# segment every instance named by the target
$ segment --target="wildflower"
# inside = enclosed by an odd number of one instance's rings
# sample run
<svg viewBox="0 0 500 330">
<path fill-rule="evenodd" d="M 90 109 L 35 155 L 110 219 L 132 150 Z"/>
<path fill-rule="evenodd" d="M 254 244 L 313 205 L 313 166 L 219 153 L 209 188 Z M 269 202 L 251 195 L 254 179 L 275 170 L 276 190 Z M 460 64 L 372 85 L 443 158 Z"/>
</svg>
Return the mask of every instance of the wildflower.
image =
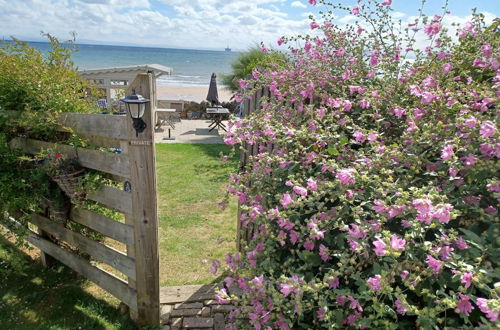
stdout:
<svg viewBox="0 0 500 330">
<path fill-rule="evenodd" d="M 497 311 L 495 311 L 488 306 L 491 300 L 488 300 L 484 298 L 477 298 L 476 303 L 479 308 L 486 316 L 491 322 L 496 322 L 500 313 Z"/>
<path fill-rule="evenodd" d="M 450 72 L 452 69 L 452 65 L 449 63 L 445 63 L 442 68 L 443 68 L 443 72 L 446 74 Z"/>
<path fill-rule="evenodd" d="M 384 256 L 386 253 L 386 245 L 380 238 L 376 238 L 378 239 L 372 243 L 375 247 L 373 250 L 377 256 Z"/>
<path fill-rule="evenodd" d="M 286 297 L 294 290 L 293 286 L 287 283 L 281 283 L 280 286 L 280 292 Z"/>
<path fill-rule="evenodd" d="M 370 277 L 367 281 L 368 285 L 369 285 L 371 290 L 376 291 L 380 291 L 381 289 L 381 276 L 377 274 L 373 277 Z"/>
<path fill-rule="evenodd" d="M 221 289 L 220 288 L 219 293 L 218 292 L 215 296 L 215 298 L 219 304 L 228 304 L 230 299 L 229 298 L 228 294 L 226 290 L 227 289 Z"/>
<path fill-rule="evenodd" d="M 354 174 L 356 171 L 355 169 L 351 168 L 344 168 L 346 169 L 342 169 L 336 174 L 336 178 L 339 179 L 340 183 L 344 185 L 353 184 L 355 184 Z"/>
<path fill-rule="evenodd" d="M 325 312 L 323 308 L 319 308 L 316 313 L 319 320 L 323 320 L 325 317 Z"/>
<path fill-rule="evenodd" d="M 434 258 L 430 255 L 427 255 L 426 261 L 428 265 L 428 267 L 432 269 L 435 273 L 439 273 L 440 272 L 443 265 L 443 262 L 438 260 Z"/>
<path fill-rule="evenodd" d="M 385 6 L 388 6 L 392 4 L 392 0 L 384 0 L 381 4 Z"/>
<path fill-rule="evenodd" d="M 469 314 L 474 308 L 470 302 L 470 298 L 467 296 L 460 293 L 459 295 L 460 297 L 459 301 L 457 302 L 457 306 L 455 310 L 455 312 L 467 315 L 468 316 Z"/>
<path fill-rule="evenodd" d="M 351 13 L 356 16 L 359 15 L 359 8 L 360 7 L 356 6 L 352 8 Z"/>
<path fill-rule="evenodd" d="M 451 145 L 446 145 L 443 149 L 441 154 L 441 158 L 444 160 L 449 160 L 453 155 L 453 146 Z"/>
<path fill-rule="evenodd" d="M 319 27 L 319 26 L 316 22 L 312 22 L 311 21 L 310 26 L 311 29 L 315 29 Z"/>
<path fill-rule="evenodd" d="M 405 239 L 399 239 L 397 235 L 395 234 L 393 234 L 390 241 L 390 245 L 391 249 L 396 250 L 404 250 L 405 248 L 405 243 L 406 243 Z"/>
<path fill-rule="evenodd" d="M 350 224 L 350 227 L 348 231 L 348 235 L 356 239 L 364 239 L 366 236 L 366 234 L 358 225 L 354 224 Z"/>
<path fill-rule="evenodd" d="M 314 5 L 318 4 L 317 3 L 317 0 L 309 0 L 309 4 Z"/>
<path fill-rule="evenodd" d="M 328 248 L 322 244 L 320 244 L 319 251 L 320 249 L 319 254 L 321 258 L 324 262 L 329 261 L 327 260 L 331 259 L 331 258 L 328 253 Z"/>
<path fill-rule="evenodd" d="M 299 195 L 304 196 L 302 197 L 306 197 L 308 193 L 307 194 L 307 189 L 304 188 L 299 186 L 294 186 L 293 189 L 293 191 Z"/>
<path fill-rule="evenodd" d="M 471 282 L 473 275 L 471 272 L 467 272 L 463 274 L 461 279 L 461 283 L 465 285 L 463 286 L 466 288 L 470 287 L 471 283 Z"/>
<path fill-rule="evenodd" d="M 329 286 L 330 289 L 334 289 L 338 288 L 340 284 L 339 281 L 338 277 L 336 277 L 332 280 L 328 280 L 327 282 Z"/>
<path fill-rule="evenodd" d="M 318 189 L 317 185 L 317 181 L 313 179 L 309 178 L 308 180 L 307 178 L 307 188 L 310 190 L 314 191 Z"/>
<path fill-rule="evenodd" d="M 484 121 L 481 126 L 480 130 L 480 134 L 485 138 L 488 138 L 494 135 L 496 131 L 495 125 L 493 122 L 489 121 Z"/>
<path fill-rule="evenodd" d="M 289 206 L 292 201 L 291 195 L 289 193 L 285 193 L 280 201 L 283 207 L 286 208 Z"/>
<path fill-rule="evenodd" d="M 439 208 L 438 208 L 432 213 L 432 217 L 436 219 L 440 222 L 445 224 L 449 222 L 451 217 L 450 211 L 453 209 L 453 206 L 449 204 L 444 204 L 444 205 Z"/>
<path fill-rule="evenodd" d="M 396 310 L 398 314 L 404 315 L 408 310 L 404 305 L 402 301 L 399 299 L 398 298 L 395 302 Z"/>
<path fill-rule="evenodd" d="M 406 278 L 409 274 L 410 273 L 406 270 L 405 270 L 403 271 L 402 271 L 400 275 L 402 279 L 406 279 Z"/>
<path fill-rule="evenodd" d="M 353 137 L 354 137 L 356 142 L 358 142 L 362 143 L 366 141 L 366 136 L 360 131 L 358 130 L 353 133 Z"/>
</svg>

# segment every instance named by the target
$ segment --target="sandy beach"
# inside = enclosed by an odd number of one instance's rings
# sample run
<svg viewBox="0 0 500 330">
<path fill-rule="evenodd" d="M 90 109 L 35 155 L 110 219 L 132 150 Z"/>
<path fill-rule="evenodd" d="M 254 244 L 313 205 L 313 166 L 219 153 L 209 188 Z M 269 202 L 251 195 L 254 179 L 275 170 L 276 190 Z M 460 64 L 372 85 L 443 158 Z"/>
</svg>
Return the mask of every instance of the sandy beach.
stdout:
<svg viewBox="0 0 500 330">
<path fill-rule="evenodd" d="M 206 87 L 188 86 L 156 85 L 157 93 L 157 98 L 167 100 L 179 100 L 200 102 L 206 99 L 208 91 L 208 83 Z M 218 87 L 218 93 L 220 102 L 225 102 L 229 101 L 233 94 L 230 90 L 224 88 Z"/>
</svg>

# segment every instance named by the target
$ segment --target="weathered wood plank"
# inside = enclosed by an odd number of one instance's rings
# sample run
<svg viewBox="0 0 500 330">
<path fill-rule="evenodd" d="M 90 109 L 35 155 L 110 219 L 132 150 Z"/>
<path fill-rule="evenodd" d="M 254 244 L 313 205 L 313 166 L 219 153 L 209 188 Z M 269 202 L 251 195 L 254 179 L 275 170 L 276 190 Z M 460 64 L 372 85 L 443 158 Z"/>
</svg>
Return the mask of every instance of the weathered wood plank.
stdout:
<svg viewBox="0 0 500 330">
<path fill-rule="evenodd" d="M 102 215 L 89 210 L 78 208 L 72 208 L 70 215 L 71 220 L 81 224 L 109 237 L 125 244 L 133 244 L 134 240 L 133 227 L 129 225 L 110 219 Z"/>
<path fill-rule="evenodd" d="M 96 192 L 88 195 L 87 198 L 102 204 L 107 207 L 114 209 L 123 213 L 132 214 L 132 200 L 131 193 L 109 186 L 105 186 Z"/>
<path fill-rule="evenodd" d="M 80 164 L 85 167 L 126 178 L 130 177 L 129 159 L 126 155 L 117 154 L 95 150 L 81 148 L 77 148 L 67 145 L 52 143 L 30 139 L 20 138 L 14 138 L 9 144 L 11 148 L 17 149 L 32 154 L 36 154 L 43 150 L 52 150 L 55 152 L 61 153 L 67 157 L 77 157 Z"/>
<path fill-rule="evenodd" d="M 30 222 L 37 226 L 48 233 L 74 246 L 98 260 L 105 263 L 130 277 L 135 278 L 136 274 L 134 260 L 121 252 L 105 245 L 97 242 L 82 235 L 65 228 L 61 225 L 50 220 L 40 215 L 34 214 L 31 218 Z"/>
<path fill-rule="evenodd" d="M 54 257 L 75 271 L 101 287 L 125 303 L 133 310 L 137 310 L 137 303 L 136 292 L 127 286 L 127 283 L 115 276 L 99 268 L 92 265 L 87 261 L 80 257 L 44 239 L 33 233 L 30 233 L 27 238 L 28 241 L 41 250 Z"/>
<path fill-rule="evenodd" d="M 222 288 L 221 284 L 211 283 L 213 284 L 201 285 L 173 286 L 165 287 L 160 287 L 160 304 L 172 304 L 176 303 L 189 302 L 214 299 L 215 293 L 215 288 Z"/>
<path fill-rule="evenodd" d="M 155 151 L 154 136 L 154 121 L 152 108 L 153 104 L 148 103 L 143 118 L 147 126 L 145 130 L 137 135 L 135 130 L 132 126 L 132 121 L 128 119 L 128 134 L 129 142 L 128 154 L 130 162 L 132 193 L 132 219 L 134 223 L 136 266 L 137 277 L 136 282 L 138 313 L 138 323 L 142 326 L 159 326 L 159 262 L 158 229 L 156 187 Z M 149 74 L 139 74 L 128 89 L 134 89 L 138 93 L 149 99 L 153 99 L 153 76 Z"/>
<path fill-rule="evenodd" d="M 88 135 L 101 136 L 121 140 L 125 140 L 128 138 L 126 116 L 108 115 L 98 114 L 63 113 L 59 118 L 59 122 L 62 127 L 67 127 L 77 133 L 82 133 Z"/>
</svg>

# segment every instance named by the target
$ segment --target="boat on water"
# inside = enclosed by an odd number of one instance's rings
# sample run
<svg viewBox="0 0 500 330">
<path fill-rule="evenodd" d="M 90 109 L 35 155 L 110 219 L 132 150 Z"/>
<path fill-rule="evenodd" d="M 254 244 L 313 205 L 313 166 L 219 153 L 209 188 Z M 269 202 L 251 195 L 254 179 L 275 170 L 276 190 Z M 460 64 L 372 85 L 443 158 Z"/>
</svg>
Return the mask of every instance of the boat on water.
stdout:
<svg viewBox="0 0 500 330">
<path fill-rule="evenodd" d="M 231 52 L 231 49 L 228 45 L 225 49 L 226 52 Z"/>
</svg>

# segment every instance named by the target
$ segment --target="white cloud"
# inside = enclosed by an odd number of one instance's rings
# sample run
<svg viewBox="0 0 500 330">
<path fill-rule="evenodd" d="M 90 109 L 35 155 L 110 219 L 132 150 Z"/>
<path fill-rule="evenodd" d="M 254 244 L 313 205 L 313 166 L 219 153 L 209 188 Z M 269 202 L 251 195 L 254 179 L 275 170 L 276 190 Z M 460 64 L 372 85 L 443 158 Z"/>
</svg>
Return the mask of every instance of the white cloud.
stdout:
<svg viewBox="0 0 500 330">
<path fill-rule="evenodd" d="M 307 6 L 303 3 L 299 1 L 295 1 L 291 3 L 291 6 L 294 7 L 303 8 L 307 8 Z"/>
</svg>

